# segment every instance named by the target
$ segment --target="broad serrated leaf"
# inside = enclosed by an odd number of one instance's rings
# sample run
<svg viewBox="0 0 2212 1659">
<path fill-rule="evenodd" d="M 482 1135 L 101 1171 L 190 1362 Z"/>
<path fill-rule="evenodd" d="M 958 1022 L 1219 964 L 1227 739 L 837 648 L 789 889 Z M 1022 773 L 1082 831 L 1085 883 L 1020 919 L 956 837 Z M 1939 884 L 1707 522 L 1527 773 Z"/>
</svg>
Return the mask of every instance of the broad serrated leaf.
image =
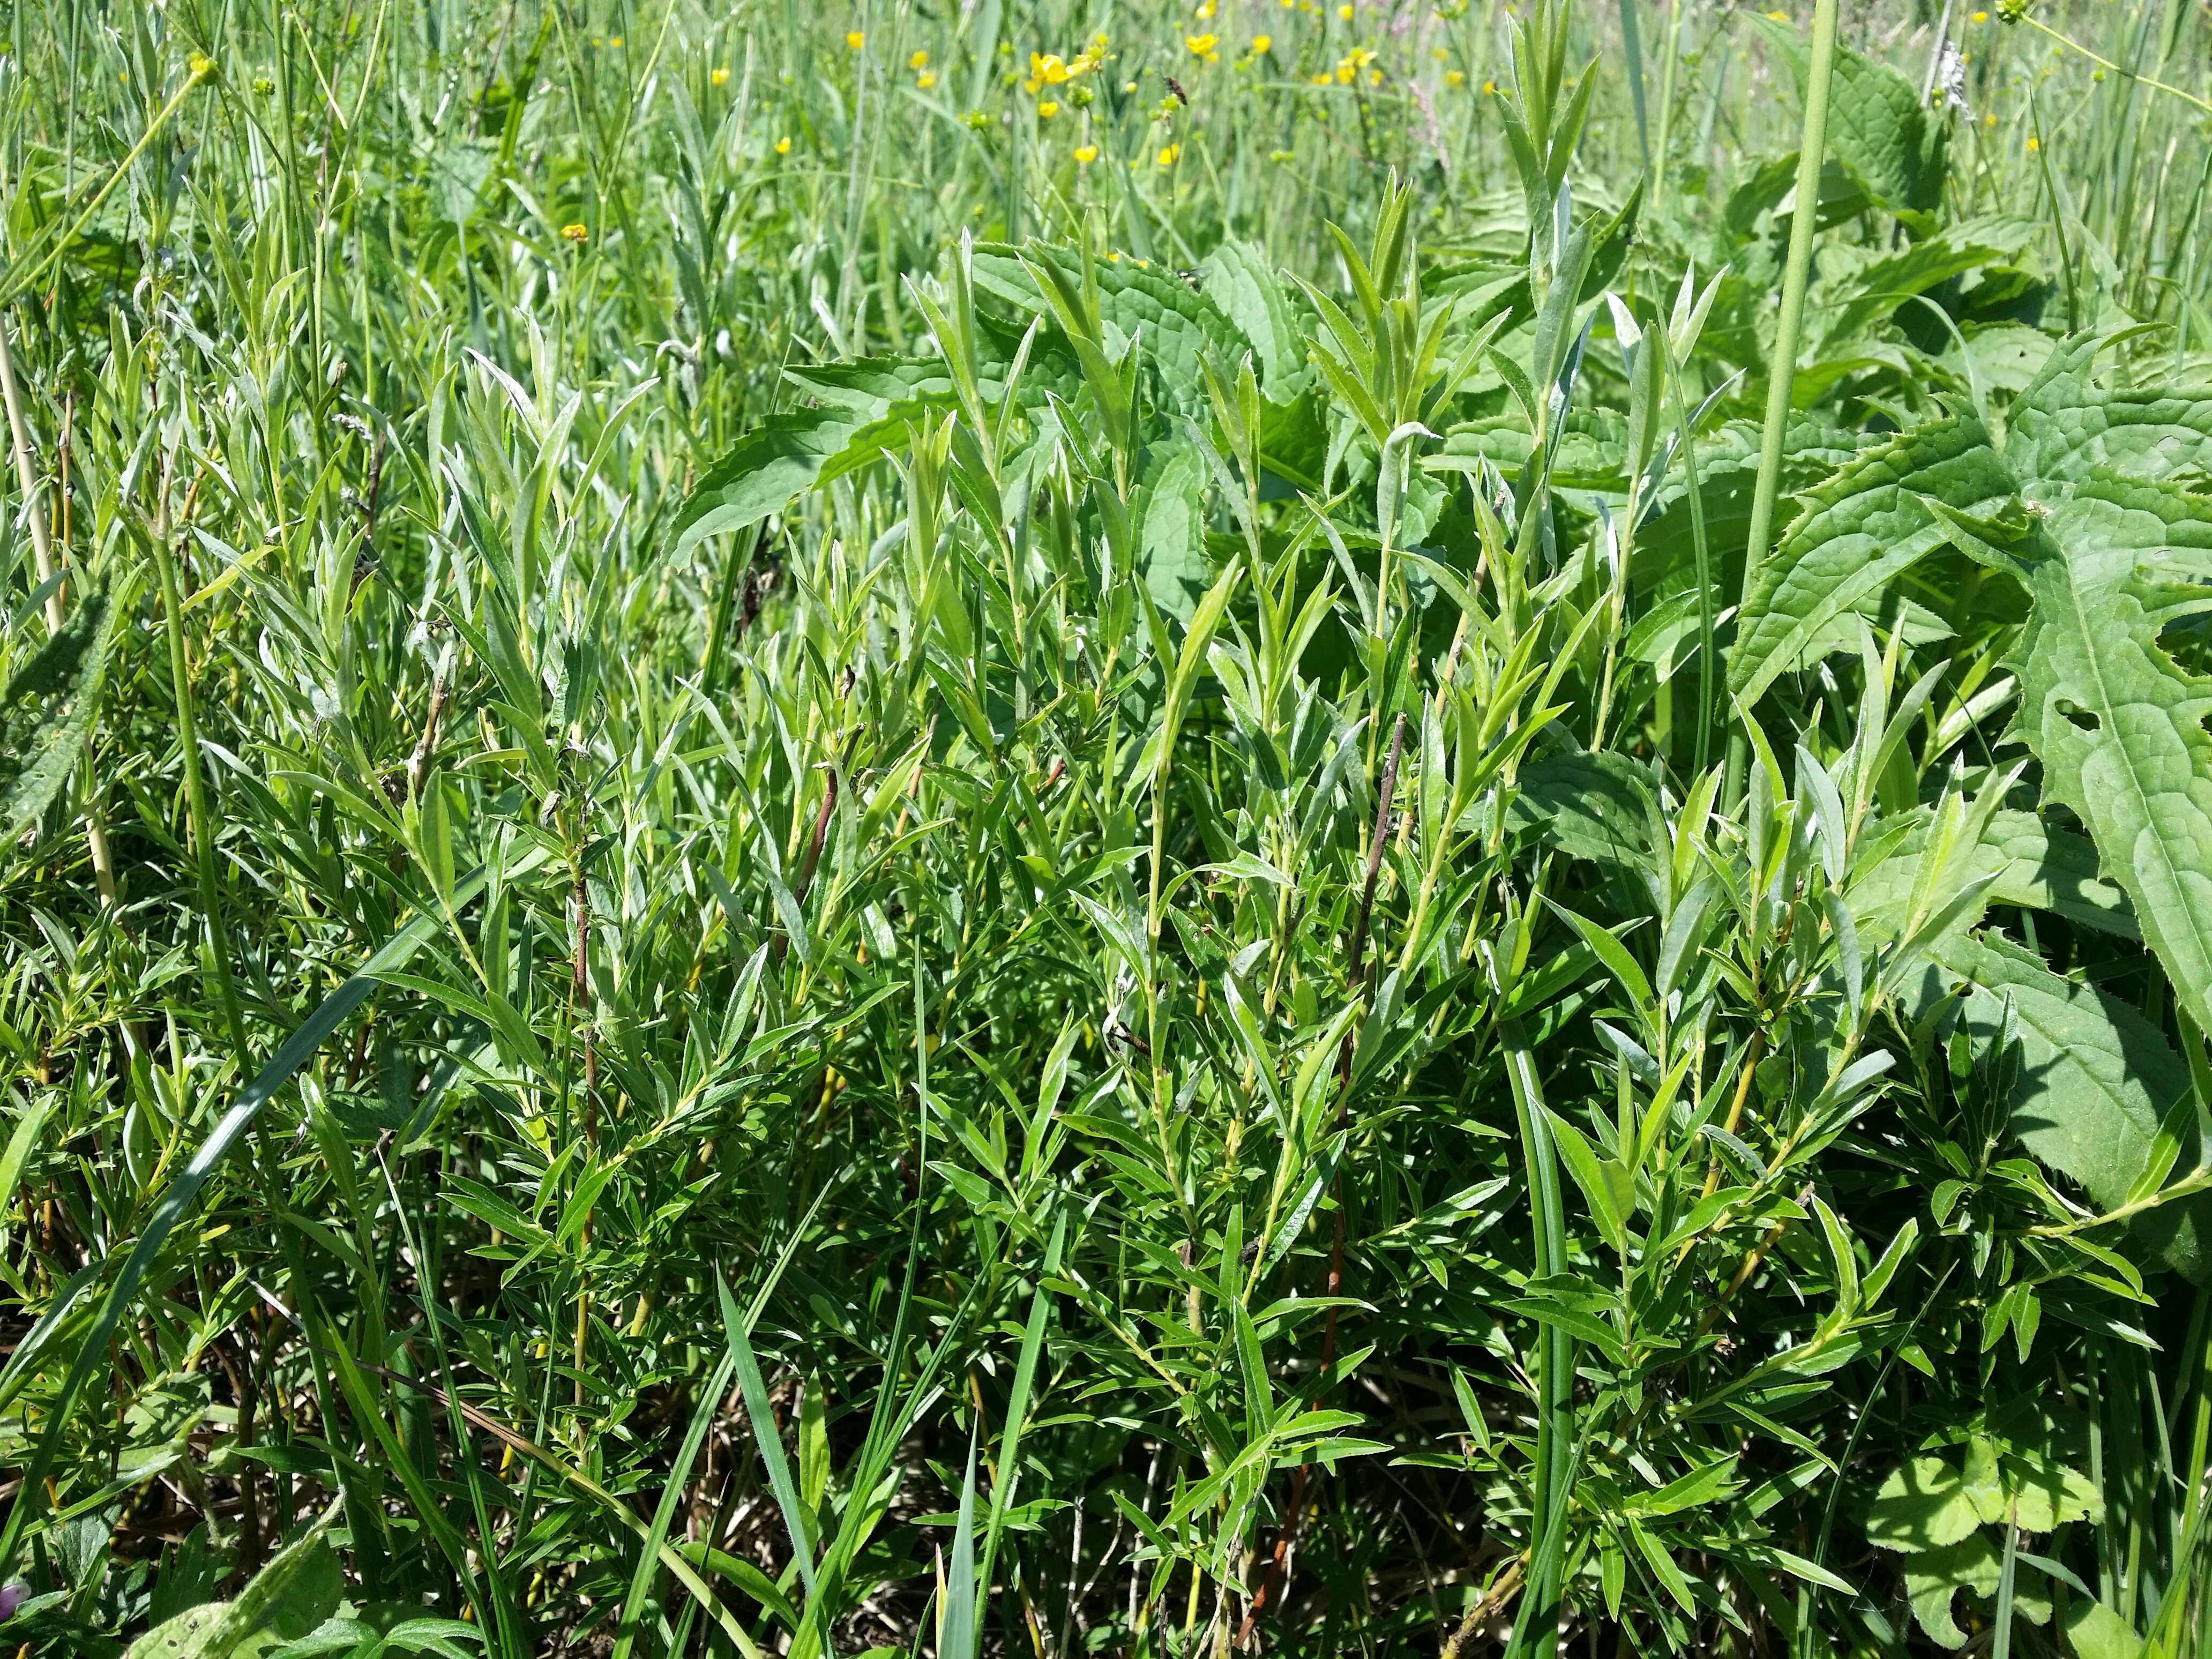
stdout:
<svg viewBox="0 0 2212 1659">
<path fill-rule="evenodd" d="M 2022 548 L 2033 609 L 2014 656 L 2021 683 L 2019 729 L 2043 764 L 2045 793 L 2074 810 L 2095 842 L 2106 872 L 2128 891 L 2146 939 L 2166 967 L 2179 999 L 2201 1029 L 2212 1028 L 2212 740 L 2203 723 L 2212 709 L 2212 683 L 2185 672 L 2160 645 L 2160 629 L 2212 608 L 2212 590 L 2161 579 L 2153 567 L 2162 555 L 2212 553 L 2212 503 L 2166 483 L 2126 481 L 2102 472 L 2051 507 L 2041 532 Z"/>
<path fill-rule="evenodd" d="M 1927 495 L 1972 513 L 1996 512 L 2016 498 L 2016 485 L 1977 419 L 1957 416 L 1913 428 L 1866 452 L 1806 495 L 1806 506 L 1753 577 L 1737 620 L 1737 641 L 1728 660 L 1730 688 L 1747 706 L 1757 701 L 1777 675 L 1797 665 L 1832 620 L 1878 592 L 1895 576 L 1948 539 L 1946 530 L 1921 501 Z"/>
<path fill-rule="evenodd" d="M 2212 386 L 2150 386 L 2111 391 L 2096 384 L 2092 370 L 2101 341 L 2089 337 L 2069 342 L 2055 350 L 2009 412 L 2005 459 L 2032 493 L 2048 496 L 2106 471 L 2138 478 L 2195 477 L 2212 474 Z"/>
<path fill-rule="evenodd" d="M 1535 834 L 1573 859 L 1640 866 L 1647 860 L 1652 830 L 1652 805 L 1648 778 L 1631 760 L 1608 751 L 1553 756 L 1528 763 L 1520 769 L 1517 793 L 1508 807 L 1507 823 L 1516 834 Z"/>
<path fill-rule="evenodd" d="M 2148 1160 L 2162 1121 L 2174 1101 L 2191 1088 L 2187 1067 L 2154 1027 L 2133 1009 L 2093 988 L 2059 977 L 2033 954 L 1991 933 L 1978 937 L 1956 934 L 1937 940 L 1929 952 L 1948 981 L 1969 986 L 1962 1013 L 1977 1045 L 1995 1041 L 2008 998 L 2019 1058 L 2009 1108 L 2012 1132 L 2035 1158 L 2077 1182 L 2100 1208 L 2122 1204 Z M 2134 1236 L 2191 1278 L 2203 1278 L 2212 1225 L 2212 1197 L 2201 1196 L 2146 1212 L 2134 1224 Z M 2185 1143 L 2179 1156 L 2192 1166 L 2198 1149 Z"/>
<path fill-rule="evenodd" d="M 1931 109 L 1912 82 L 1893 68 L 1843 46 L 1836 52 L 1829 94 L 1827 144 L 1877 199 L 1893 209 L 1928 211 L 1940 205 L 1947 167 L 1948 129 L 1941 114 Z M 1809 70 L 1808 53 L 1792 25 L 1754 12 L 1747 17 L 1790 65 L 1802 93 Z"/>
</svg>

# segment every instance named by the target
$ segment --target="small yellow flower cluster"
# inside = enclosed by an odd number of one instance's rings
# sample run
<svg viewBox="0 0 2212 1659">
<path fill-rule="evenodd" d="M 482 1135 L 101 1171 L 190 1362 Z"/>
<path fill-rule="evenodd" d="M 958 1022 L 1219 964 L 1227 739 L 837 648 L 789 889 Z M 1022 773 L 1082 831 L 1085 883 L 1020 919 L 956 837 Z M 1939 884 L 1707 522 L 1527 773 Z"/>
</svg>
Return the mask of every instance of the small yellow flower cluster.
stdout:
<svg viewBox="0 0 2212 1659">
<path fill-rule="evenodd" d="M 1376 56 L 1372 51 L 1364 47 L 1354 47 L 1340 60 L 1334 69 L 1334 79 L 1340 83 L 1351 84 L 1364 69 L 1369 70 L 1370 84 L 1379 84 L 1382 79 L 1381 70 L 1369 68 Z"/>
<path fill-rule="evenodd" d="M 1184 44 L 1191 53 L 1203 61 L 1210 63 L 1218 60 L 1218 38 L 1212 32 L 1186 36 Z"/>
<path fill-rule="evenodd" d="M 937 76 L 929 67 L 930 56 L 927 50 L 915 50 L 908 58 L 908 68 L 917 72 L 915 83 L 918 89 L 925 91 L 933 89 L 937 85 Z"/>
<path fill-rule="evenodd" d="M 718 66 L 711 70 L 709 77 L 710 85 L 718 88 L 726 85 L 729 80 L 730 71 L 726 67 Z"/>
<path fill-rule="evenodd" d="M 1273 44 L 1271 35 L 1263 33 L 1255 36 L 1250 44 L 1250 53 L 1255 57 L 1264 56 L 1269 52 Z"/>
<path fill-rule="evenodd" d="M 1099 152 L 1096 144 L 1086 143 L 1077 146 L 1073 151 L 1073 157 L 1079 166 L 1087 166 L 1096 161 Z"/>
<path fill-rule="evenodd" d="M 563 226 L 560 233 L 562 238 L 573 244 L 580 245 L 586 241 L 589 234 L 586 227 L 580 222 L 572 222 Z"/>
<path fill-rule="evenodd" d="M 1086 47 L 1072 59 L 1064 59 L 1057 54 L 1044 54 L 1032 51 L 1030 55 L 1030 74 L 1021 85 L 1034 98 L 1045 88 L 1060 86 L 1094 72 L 1105 62 L 1109 38 L 1102 32 L 1094 35 Z"/>
<path fill-rule="evenodd" d="M 849 51 L 856 52 L 860 52 L 865 47 L 865 36 L 862 31 L 855 30 L 846 33 L 845 42 Z"/>
<path fill-rule="evenodd" d="M 1172 143 L 1162 148 L 1156 156 L 1156 165 L 1162 169 L 1172 167 L 1180 158 L 1181 148 L 1179 143 Z"/>
</svg>

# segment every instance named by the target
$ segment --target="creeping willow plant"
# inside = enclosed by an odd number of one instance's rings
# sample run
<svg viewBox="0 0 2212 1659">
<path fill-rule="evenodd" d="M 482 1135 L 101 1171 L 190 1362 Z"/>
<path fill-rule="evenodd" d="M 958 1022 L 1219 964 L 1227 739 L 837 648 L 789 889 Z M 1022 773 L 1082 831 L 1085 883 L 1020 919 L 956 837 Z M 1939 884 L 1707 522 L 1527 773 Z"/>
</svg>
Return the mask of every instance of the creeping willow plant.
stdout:
<svg viewBox="0 0 2212 1659">
<path fill-rule="evenodd" d="M 183 1 L 105 27 L 74 9 L 12 25 L 1 366 L 15 474 L 0 655 L 0 1050 L 5 1057 L 0 1644 L 46 1654 L 1145 1654 L 1628 1651 L 2211 1655 L 2212 909 L 2212 428 L 2201 237 L 2204 135 L 2179 124 L 2206 53 L 2186 7 L 2137 9 L 2128 70 L 2027 166 L 1954 106 L 2012 95 L 1990 74 L 1936 106 L 1824 3 L 1811 27 L 1671 4 L 1654 76 L 1634 5 L 1596 22 L 1540 0 L 1489 40 L 1462 6 L 1370 33 L 1365 8 L 1251 20 L 899 8 L 782 21 L 416 5 L 218 14 Z M 1774 155 L 1712 172 L 1723 107 Z"/>
</svg>

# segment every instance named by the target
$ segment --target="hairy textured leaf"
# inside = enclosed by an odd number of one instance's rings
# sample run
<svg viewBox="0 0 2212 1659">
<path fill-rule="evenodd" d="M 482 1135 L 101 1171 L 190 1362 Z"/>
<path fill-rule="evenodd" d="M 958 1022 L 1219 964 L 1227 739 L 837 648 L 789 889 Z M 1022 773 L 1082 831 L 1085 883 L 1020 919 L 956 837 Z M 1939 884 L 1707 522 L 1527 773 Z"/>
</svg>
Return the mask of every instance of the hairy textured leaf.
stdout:
<svg viewBox="0 0 2212 1659">
<path fill-rule="evenodd" d="M 2163 483 L 2124 481 L 2103 473 L 2051 507 L 2048 521 L 2023 550 L 2033 610 L 2016 653 L 2021 682 L 2019 728 L 2044 766 L 2045 793 L 2071 806 L 2091 834 L 2108 873 L 2129 891 L 2147 939 L 2166 967 L 2178 994 L 2200 1027 L 2212 1026 L 2212 740 L 2203 723 L 2212 709 L 2212 683 L 2185 672 L 2159 644 L 2160 629 L 2212 608 L 2212 590 L 2161 578 L 2154 568 L 2163 556 L 2212 553 L 2212 503 Z"/>
<path fill-rule="evenodd" d="M 1221 243 L 1206 259 L 1203 294 L 1243 336 L 1252 352 L 1260 385 L 1270 401 L 1284 402 L 1304 391 L 1313 376 L 1305 359 L 1305 344 L 1288 296 L 1262 252 L 1232 237 Z"/>
<path fill-rule="evenodd" d="M 1778 674 L 1796 665 L 1834 617 L 1878 592 L 1892 578 L 1947 540 L 1946 530 L 1919 501 L 1925 495 L 1970 510 L 1993 511 L 2014 498 L 2016 487 L 1978 420 L 1961 416 L 1939 420 L 1903 433 L 1863 454 L 1808 495 L 1806 507 L 1755 574 L 1738 618 L 1737 642 L 1729 658 L 1730 687 L 1747 705 L 1755 701 Z"/>
<path fill-rule="evenodd" d="M 1996 813 L 1960 872 L 1961 880 L 1992 876 L 1986 902 L 2046 911 L 2121 938 L 2140 938 L 2140 927 L 2125 891 L 2104 877 L 2095 847 L 2083 836 L 2045 824 L 2035 813 L 2005 809 Z M 1850 890 L 1851 908 L 1862 928 L 1880 937 L 1894 932 L 1911 892 L 1926 835 L 1928 811 L 1923 808 L 1916 824 L 1892 845 L 1881 860 L 1855 879 Z"/>
<path fill-rule="evenodd" d="M 1968 985 L 1963 1015 L 1977 1042 L 1994 1042 L 2009 998 L 2020 1054 L 2010 1110 L 2013 1132 L 2033 1157 L 2078 1182 L 2099 1207 L 2118 1206 L 2143 1170 L 2164 1114 L 2191 1086 L 2186 1065 L 2137 1012 L 2100 991 L 2054 975 L 2034 954 L 1992 933 L 1977 937 L 1957 933 L 1938 940 L 1930 952 L 1947 983 Z M 2201 1196 L 2147 1212 L 2134 1225 L 2134 1235 L 2179 1271 L 2201 1281 L 2212 1264 L 2212 1197 Z M 2197 1154 L 2192 1133 L 2180 1152 L 2183 1167 L 2191 1167 Z M 1921 1006 L 1931 1006 L 1932 987 L 1922 988 Z"/>
<path fill-rule="evenodd" d="M 1231 362 L 1246 348 L 1244 336 L 1208 297 L 1182 281 L 1127 259 L 1095 267 L 1108 356 L 1118 360 L 1131 337 L 1141 334 L 1146 356 L 1158 368 L 1162 400 L 1179 413 L 1200 414 L 1206 399 L 1199 360 L 1206 352 Z M 1020 258 L 1047 259 L 1079 280 L 1079 255 L 1072 249 L 1031 245 L 1019 251 L 1004 244 L 976 246 L 972 268 L 980 301 L 988 295 L 1028 314 L 1049 314 L 1043 301 Z"/>
<path fill-rule="evenodd" d="M 1651 842 L 1653 806 L 1648 778 L 1628 758 L 1609 752 L 1551 756 L 1523 765 L 1519 772 L 1518 792 L 1508 809 L 1508 825 L 1517 833 L 1538 835 L 1574 859 L 1616 863 L 1642 864 Z"/>
<path fill-rule="evenodd" d="M 1139 546 L 1146 583 L 1160 612 L 1188 624 L 1209 580 L 1204 544 L 1203 495 L 1206 475 L 1206 463 L 1195 446 L 1184 441 L 1154 450 L 1148 468 L 1148 475 L 1139 493 Z"/>
<path fill-rule="evenodd" d="M 1940 204 L 1947 167 L 1948 129 L 1939 114 L 1930 110 L 1913 83 L 1895 69 L 1844 47 L 1836 55 L 1829 97 L 1827 143 L 1833 154 L 1845 162 L 1877 199 L 1890 208 L 1925 211 Z M 1790 65 L 1802 94 L 1810 57 L 1793 26 L 1753 13 L 1749 19 Z"/>
<path fill-rule="evenodd" d="M 2005 458 L 2033 494 L 2046 496 L 2062 492 L 2063 486 L 2090 480 L 2101 470 L 2141 478 L 2177 477 L 2202 489 L 2212 477 L 2212 386 L 2178 387 L 2158 386 L 2111 391 L 2095 385 L 2091 370 L 2101 342 L 2089 337 L 2070 343 L 2055 351 L 2011 410 Z"/>
<path fill-rule="evenodd" d="M 113 611 L 107 591 L 101 587 L 88 593 L 61 629 L 46 641 L 0 695 L 0 832 L 11 840 L 40 817 L 60 790 L 88 736 L 97 708 L 113 625 Z"/>
</svg>

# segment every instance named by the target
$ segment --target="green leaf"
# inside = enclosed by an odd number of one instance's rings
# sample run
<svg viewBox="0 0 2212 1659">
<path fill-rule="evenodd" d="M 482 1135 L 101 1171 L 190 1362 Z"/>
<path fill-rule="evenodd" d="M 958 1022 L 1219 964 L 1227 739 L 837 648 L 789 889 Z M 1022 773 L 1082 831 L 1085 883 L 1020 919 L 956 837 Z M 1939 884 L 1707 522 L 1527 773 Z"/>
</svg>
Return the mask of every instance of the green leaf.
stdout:
<svg viewBox="0 0 2212 1659">
<path fill-rule="evenodd" d="M 1929 1550 L 1909 1559 L 1905 1568 L 1906 1588 L 1916 1620 L 1930 1638 L 1944 1648 L 1954 1650 L 1964 1647 L 1968 1636 L 1954 1620 L 1954 1600 L 1962 1588 L 1979 1597 L 1987 1597 L 1997 1589 L 2002 1567 L 1994 1547 L 1986 1535 L 1976 1531 L 1944 1547 Z"/>
<path fill-rule="evenodd" d="M 132 1644 L 125 1659 L 248 1659 L 271 1648 L 307 1636 L 336 1612 L 344 1585 L 338 1563 L 324 1538 L 343 1510 L 343 1499 L 335 1499 L 307 1533 L 266 1563 L 233 1601 L 196 1607 L 147 1632 Z"/>
<path fill-rule="evenodd" d="M 1203 281 L 1203 294 L 1250 343 L 1262 389 L 1271 402 L 1282 403 L 1301 393 L 1313 378 L 1305 359 L 1304 341 L 1283 287 L 1261 251 L 1232 237 L 1221 242 L 1207 258 Z"/>
<path fill-rule="evenodd" d="M 1141 334 L 1146 355 L 1158 368 L 1162 402 L 1179 414 L 1201 416 L 1206 400 L 1200 362 L 1208 353 L 1231 362 L 1249 347 L 1239 330 L 1205 295 L 1167 274 L 1140 266 L 1133 260 L 1097 260 L 1093 262 L 1106 356 L 1118 362 L 1131 339 Z M 979 300 L 987 295 L 1027 314 L 1048 314 L 1046 300 L 1022 264 L 1023 258 L 1051 264 L 1074 282 L 1081 279 L 1078 250 L 1030 243 L 1018 251 L 1006 244 L 981 244 L 973 250 L 973 273 Z"/>
<path fill-rule="evenodd" d="M 1148 459 L 1146 478 L 1138 492 L 1140 562 L 1146 586 L 1160 612 L 1188 626 L 1209 580 L 1205 551 L 1203 495 L 1207 473 L 1203 458 L 1194 444 L 1178 442 L 1155 449 Z"/>
<path fill-rule="evenodd" d="M 1842 46 L 1837 50 L 1829 94 L 1827 144 L 1878 200 L 1894 210 L 1929 210 L 1940 206 L 1948 166 L 1948 127 L 1944 118 L 1922 98 L 1917 87 L 1897 70 Z M 1792 26 L 1753 12 L 1747 16 L 1790 66 L 1802 95 L 1809 67 L 1808 56 Z"/>
<path fill-rule="evenodd" d="M 2088 337 L 2070 342 L 2057 349 L 2009 412 L 2005 458 L 2018 476 L 2039 494 L 2094 478 L 2101 470 L 2151 480 L 2212 474 L 2212 387 L 2154 385 L 2109 391 L 2094 384 L 2091 368 L 2103 341 Z"/>
<path fill-rule="evenodd" d="M 2012 1132 L 2036 1158 L 2077 1182 L 2100 1208 L 2121 1205 L 2148 1162 L 2166 1112 L 2191 1086 L 2186 1066 L 2154 1028 L 2133 1009 L 2098 990 L 2053 975 L 2036 956 L 1993 933 L 1977 937 L 1956 934 L 1936 941 L 1930 953 L 1947 979 L 1970 986 L 1963 1017 L 1976 1043 L 1994 1042 L 2009 998 L 2019 1054 L 2010 1107 Z M 2212 1194 L 2147 1211 L 2134 1224 L 2134 1235 L 2179 1271 L 2200 1280 L 2208 1271 L 2207 1243 L 2212 1240 Z M 2192 1133 L 2180 1155 L 2192 1165 L 2197 1153 Z"/>
<path fill-rule="evenodd" d="M 2129 893 L 2146 939 L 2170 975 L 2179 1000 L 2201 1029 L 2212 1029 L 2212 738 L 2203 724 L 2212 709 L 2212 682 L 2185 672 L 2160 645 L 2160 629 L 2212 608 L 2212 591 L 2158 578 L 2145 564 L 2172 553 L 2212 555 L 2212 502 L 2162 483 L 2125 481 L 2104 472 L 2051 507 L 2043 529 L 2021 549 L 2033 606 L 2015 653 L 2021 683 L 2019 729 L 2044 766 L 2045 793 L 2072 808 L 2087 829 L 2108 872 Z"/>
<path fill-rule="evenodd" d="M 1729 658 L 1729 687 L 1747 707 L 1755 702 L 1777 676 L 1801 665 L 1805 657 L 1826 643 L 1830 622 L 1880 591 L 1894 577 L 1948 539 L 1946 529 L 1921 502 L 1923 495 L 1971 510 L 1991 511 L 2014 499 L 2017 486 L 1978 420 L 1959 416 L 1916 427 L 1863 453 L 1830 479 L 1807 493 L 1805 507 L 1753 575 L 1737 619 L 1736 643 Z"/>
<path fill-rule="evenodd" d="M 1534 833 L 1572 858 L 1639 866 L 1647 861 L 1652 831 L 1653 807 L 1648 775 L 1630 759 L 1610 751 L 1549 756 L 1521 767 L 1517 791 L 1507 811 L 1508 827 L 1520 834 Z"/>
<path fill-rule="evenodd" d="M 113 633 L 115 610 L 105 586 L 89 591 L 60 630 L 50 637 L 13 678 L 0 699 L 0 835 L 12 841 L 43 814 L 64 785 L 91 728 L 98 706 L 108 647 Z"/>
<path fill-rule="evenodd" d="M 1981 1519 L 1959 1469 L 1940 1457 L 1920 1456 L 1893 1471 L 1878 1489 L 1866 1512 L 1863 1524 L 1868 1541 L 1879 1548 L 1902 1553 L 1919 1553 L 1954 1545 L 1974 1532 Z"/>
</svg>

